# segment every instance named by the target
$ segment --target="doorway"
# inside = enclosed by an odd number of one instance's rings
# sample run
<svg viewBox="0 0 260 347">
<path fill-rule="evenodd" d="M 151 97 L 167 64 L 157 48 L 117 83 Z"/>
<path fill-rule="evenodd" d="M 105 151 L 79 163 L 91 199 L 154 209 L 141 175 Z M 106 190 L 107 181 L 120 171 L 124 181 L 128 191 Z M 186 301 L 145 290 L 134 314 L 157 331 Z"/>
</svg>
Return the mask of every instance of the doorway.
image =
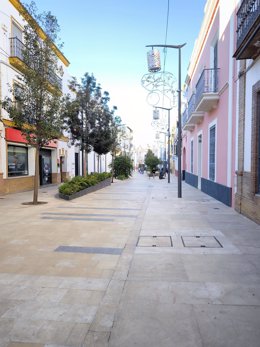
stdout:
<svg viewBox="0 0 260 347">
<path fill-rule="evenodd" d="M 201 133 L 198 137 L 198 189 L 201 189 L 201 183 L 202 167 L 202 135 Z"/>
<path fill-rule="evenodd" d="M 51 174 L 52 174 L 51 169 L 51 150 L 40 149 L 39 161 L 39 165 L 40 181 L 40 185 L 45 185 L 50 184 L 52 183 L 52 179 Z"/>
<path fill-rule="evenodd" d="M 75 153 L 75 176 L 79 176 L 79 153 Z"/>
</svg>

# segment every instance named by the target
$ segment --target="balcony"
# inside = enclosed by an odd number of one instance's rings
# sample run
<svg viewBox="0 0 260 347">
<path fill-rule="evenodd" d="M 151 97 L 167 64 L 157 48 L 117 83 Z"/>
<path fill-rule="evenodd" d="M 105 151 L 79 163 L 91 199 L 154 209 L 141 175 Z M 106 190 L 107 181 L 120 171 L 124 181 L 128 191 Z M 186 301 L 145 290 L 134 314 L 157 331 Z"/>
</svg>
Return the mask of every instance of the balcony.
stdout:
<svg viewBox="0 0 260 347">
<path fill-rule="evenodd" d="M 196 95 L 197 94 L 193 93 L 188 103 L 188 108 L 184 111 L 187 113 L 184 113 L 183 117 L 183 128 L 184 130 L 193 131 L 195 127 L 196 124 L 200 124 L 202 122 L 204 115 L 204 113 L 202 112 L 198 112 L 196 109 Z"/>
<path fill-rule="evenodd" d="M 192 131 L 194 130 L 195 126 L 194 124 L 191 124 L 187 121 L 189 120 L 188 113 L 188 108 L 186 108 L 182 116 L 182 128 L 183 130 Z"/>
<path fill-rule="evenodd" d="M 24 72 L 28 67 L 25 63 L 23 57 L 23 52 L 25 48 L 24 44 L 16 37 L 12 38 L 10 38 L 10 52 L 9 63 L 19 70 L 19 71 Z M 58 89 L 60 92 L 62 89 L 62 79 L 56 75 L 56 74 L 51 71 L 50 70 L 47 79 L 49 83 L 48 88 L 50 92 L 52 92 Z"/>
<path fill-rule="evenodd" d="M 195 108 L 196 112 L 209 112 L 216 107 L 219 100 L 218 87 L 218 75 L 219 69 L 204 69 L 200 77 L 196 86 L 196 95 Z"/>
<path fill-rule="evenodd" d="M 254 59 L 259 56 L 260 52 L 260 0 L 244 0 L 241 5 L 237 13 L 237 49 L 234 56 L 237 60 L 246 59 Z"/>
</svg>

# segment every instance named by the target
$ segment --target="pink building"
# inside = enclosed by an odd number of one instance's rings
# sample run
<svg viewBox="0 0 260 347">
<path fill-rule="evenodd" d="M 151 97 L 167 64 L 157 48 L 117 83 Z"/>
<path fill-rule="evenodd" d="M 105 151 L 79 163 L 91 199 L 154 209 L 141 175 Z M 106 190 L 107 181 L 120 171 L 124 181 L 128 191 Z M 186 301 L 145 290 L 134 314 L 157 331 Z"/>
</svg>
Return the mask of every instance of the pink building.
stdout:
<svg viewBox="0 0 260 347">
<path fill-rule="evenodd" d="M 191 57 L 186 80 L 186 106 L 182 118 L 182 167 L 185 172 L 185 181 L 195 187 L 231 207 L 260 224 L 260 0 L 207 0 L 203 23 Z"/>
<path fill-rule="evenodd" d="M 187 104 L 183 116 L 182 166 L 185 171 L 185 181 L 190 184 L 229 206 L 234 206 L 234 199 L 236 176 L 235 172 L 236 154 L 236 117 L 237 107 L 236 103 L 237 95 L 236 79 L 237 73 L 237 64 L 233 57 L 236 47 L 236 13 L 237 1 L 207 0 L 204 18 L 198 38 L 195 44 L 186 79 L 186 92 Z"/>
</svg>

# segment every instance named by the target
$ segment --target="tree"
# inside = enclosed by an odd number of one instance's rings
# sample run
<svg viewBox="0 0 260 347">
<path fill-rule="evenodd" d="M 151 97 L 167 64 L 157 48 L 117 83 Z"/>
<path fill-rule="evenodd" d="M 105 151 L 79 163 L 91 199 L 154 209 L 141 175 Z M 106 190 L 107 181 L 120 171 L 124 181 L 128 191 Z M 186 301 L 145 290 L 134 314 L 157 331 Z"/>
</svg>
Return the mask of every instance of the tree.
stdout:
<svg viewBox="0 0 260 347">
<path fill-rule="evenodd" d="M 121 126 L 121 117 L 119 116 L 115 116 L 112 123 L 111 128 L 112 143 L 111 150 L 112 162 L 111 164 L 112 178 L 111 182 L 113 183 L 114 175 L 114 162 L 116 155 L 117 151 L 120 149 L 119 144 L 120 146 L 119 137 L 119 130 Z M 114 111 L 116 111 L 118 107 L 114 107 Z"/>
<path fill-rule="evenodd" d="M 35 170 L 34 183 L 33 204 L 38 204 L 39 171 L 39 152 L 42 147 L 48 145 L 50 141 L 60 137 L 62 130 L 62 114 L 64 110 L 65 103 L 60 90 L 61 86 L 61 81 L 57 76 L 60 71 L 58 67 L 58 59 L 55 50 L 54 42 L 57 37 L 59 26 L 56 18 L 49 11 L 42 14 L 37 14 L 36 5 L 32 2 L 27 8 L 28 12 L 24 12 L 27 23 L 24 27 L 24 47 L 22 51 L 23 68 L 22 75 L 17 76 L 20 82 L 19 87 L 10 88 L 10 92 L 14 94 L 14 100 L 8 96 L 2 103 L 2 106 L 8 113 L 15 126 L 20 129 L 29 144 L 35 148 Z M 29 11 L 31 16 L 27 16 Z"/>
<path fill-rule="evenodd" d="M 133 169 L 133 164 L 131 158 L 127 157 L 129 156 L 122 155 L 117 157 L 114 160 L 114 167 L 115 177 L 121 176 L 125 176 L 127 178 L 130 176 Z"/>
<path fill-rule="evenodd" d="M 104 92 L 103 96 L 97 102 L 96 108 L 94 109 L 94 113 L 92 119 L 93 123 L 92 126 L 92 130 L 90 136 L 91 145 L 93 146 L 93 150 L 98 154 L 99 158 L 102 154 L 106 154 L 113 149 L 113 145 L 115 141 L 114 133 L 113 129 L 114 123 L 113 114 L 116 109 L 115 105 L 111 111 L 108 106 L 109 96 L 109 92 Z M 100 160 L 97 161 L 99 166 L 98 171 L 100 171 Z"/>
<path fill-rule="evenodd" d="M 160 163 L 160 159 L 154 155 L 154 154 L 149 148 L 145 156 L 145 163 L 151 173 L 153 170 L 157 170 L 158 163 L 159 165 Z"/>
<path fill-rule="evenodd" d="M 94 109 L 96 106 L 96 100 L 100 94 L 100 86 L 96 84 L 96 80 L 93 74 L 86 73 L 82 79 L 80 84 L 75 77 L 71 79 L 69 86 L 70 90 L 74 93 L 75 97 L 72 101 L 70 97 L 67 99 L 66 110 L 64 114 L 64 120 L 66 127 L 70 132 L 72 137 L 72 142 L 77 144 L 80 146 L 82 153 L 82 174 L 83 176 L 85 171 L 84 164 L 84 153 L 88 154 L 92 150 L 92 146 L 90 138 L 91 128 L 91 124 L 93 124 Z"/>
<path fill-rule="evenodd" d="M 64 114 L 64 120 L 66 125 L 72 136 L 73 142 L 78 143 L 81 147 L 82 153 L 84 152 L 89 153 L 92 149 L 97 153 L 99 157 L 103 154 L 106 154 L 111 151 L 115 140 L 113 129 L 113 119 L 114 113 L 117 108 L 114 106 L 112 110 L 109 109 L 108 103 L 110 100 L 108 92 L 101 93 L 101 86 L 95 82 L 97 81 L 92 73 L 92 75 L 85 73 L 80 85 L 74 77 L 70 83 L 70 90 L 75 93 L 75 100 L 68 99 L 66 112 Z M 82 158 L 82 164 L 84 161 L 82 156 Z M 86 170 L 82 170 L 83 174 Z"/>
</svg>

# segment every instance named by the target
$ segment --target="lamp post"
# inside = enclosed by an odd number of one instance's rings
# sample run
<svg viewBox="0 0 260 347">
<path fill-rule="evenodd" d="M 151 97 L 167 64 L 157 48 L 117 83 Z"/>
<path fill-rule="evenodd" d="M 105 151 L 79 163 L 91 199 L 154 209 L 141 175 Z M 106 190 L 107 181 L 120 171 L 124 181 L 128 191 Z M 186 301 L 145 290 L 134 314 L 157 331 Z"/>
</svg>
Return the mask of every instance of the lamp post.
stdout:
<svg viewBox="0 0 260 347">
<path fill-rule="evenodd" d="M 155 106 L 156 109 L 160 109 L 167 110 L 168 112 L 168 131 L 167 129 L 168 136 L 168 149 L 167 158 L 168 174 L 168 183 L 170 183 L 170 114 L 171 108 L 165 108 L 163 107 Z"/>
<path fill-rule="evenodd" d="M 178 55 L 178 107 L 178 143 L 177 147 L 178 161 L 178 198 L 182 198 L 182 191 L 181 162 L 181 140 L 182 142 L 181 135 L 181 84 L 181 48 L 182 48 L 187 44 L 185 43 L 181 45 L 166 45 L 164 44 L 148 45 L 145 47 L 158 47 L 169 48 L 178 49 L 179 54 Z"/>
</svg>

